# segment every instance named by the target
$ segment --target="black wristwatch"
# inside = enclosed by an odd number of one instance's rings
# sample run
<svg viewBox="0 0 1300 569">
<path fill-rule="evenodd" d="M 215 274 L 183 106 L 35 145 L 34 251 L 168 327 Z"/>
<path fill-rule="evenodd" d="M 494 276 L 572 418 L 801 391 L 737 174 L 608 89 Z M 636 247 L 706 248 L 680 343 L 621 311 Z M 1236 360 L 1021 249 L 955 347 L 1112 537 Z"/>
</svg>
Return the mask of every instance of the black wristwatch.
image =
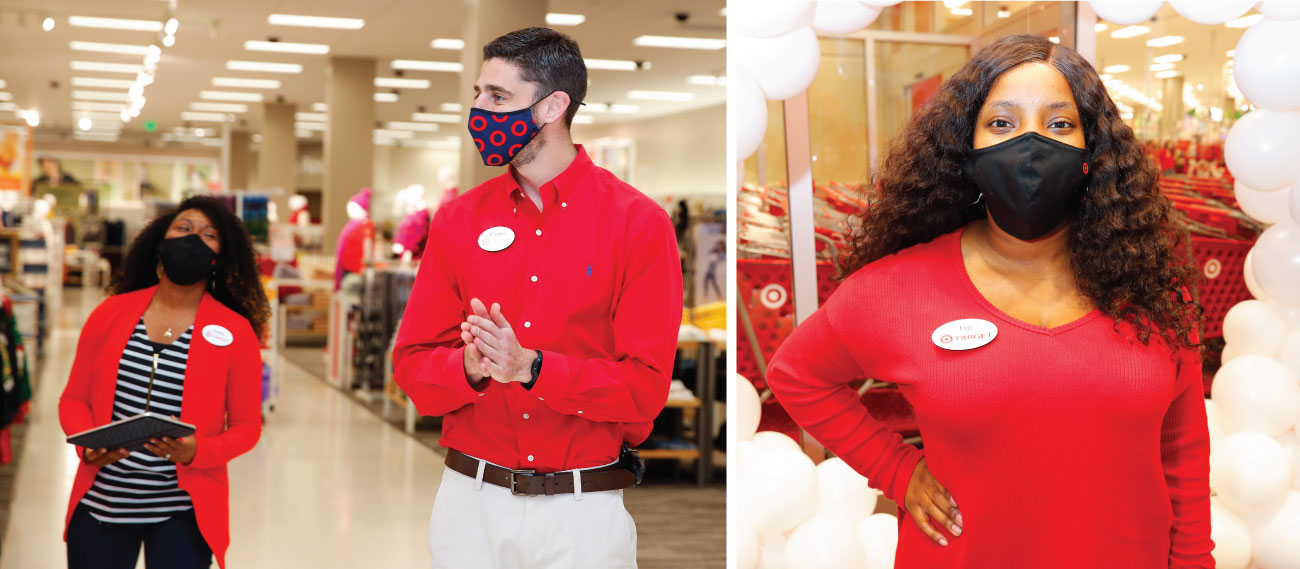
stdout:
<svg viewBox="0 0 1300 569">
<path fill-rule="evenodd" d="M 526 389 L 531 389 L 536 382 L 540 374 L 542 365 L 543 355 L 541 350 L 535 350 L 537 355 L 533 361 L 531 367 L 531 380 L 522 386 Z"/>
</svg>

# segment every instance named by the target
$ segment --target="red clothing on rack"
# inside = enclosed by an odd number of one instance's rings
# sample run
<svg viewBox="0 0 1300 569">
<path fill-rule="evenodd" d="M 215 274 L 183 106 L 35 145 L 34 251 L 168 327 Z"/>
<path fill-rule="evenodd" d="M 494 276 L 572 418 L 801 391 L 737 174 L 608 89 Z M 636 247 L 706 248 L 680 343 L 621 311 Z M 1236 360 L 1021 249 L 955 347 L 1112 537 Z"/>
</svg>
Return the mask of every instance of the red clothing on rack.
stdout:
<svg viewBox="0 0 1300 569">
<path fill-rule="evenodd" d="M 666 211 L 651 199 L 594 164 L 580 145 L 575 159 L 561 174 L 541 187 L 542 212 L 522 192 L 509 171 L 438 208 L 394 348 L 394 378 L 423 415 L 444 415 L 440 445 L 504 466 L 550 472 L 610 464 L 618 458 L 622 442 L 644 442 L 667 399 L 682 310 L 681 268 L 674 228 Z M 476 389 L 469 384 L 463 366 L 464 347 L 459 334 L 475 296 L 487 305 L 497 302 L 524 348 L 543 350 L 542 373 L 529 391 L 516 382 L 503 384 L 487 378 Z M 513 231 L 513 242 L 503 250 L 491 253 L 479 245 L 484 230 L 504 227 Z"/>
<path fill-rule="evenodd" d="M 335 290 L 339 289 L 342 278 L 345 273 L 360 273 L 363 265 L 366 243 L 374 238 L 374 225 L 368 217 L 360 219 L 350 219 L 341 230 L 337 245 L 337 260 L 335 274 Z"/>
<path fill-rule="evenodd" d="M 200 532 L 223 569 L 229 541 L 229 485 L 226 468 L 230 460 L 250 450 L 259 439 L 262 427 L 261 398 L 262 361 L 258 343 L 249 321 L 207 294 L 202 296 L 193 326 L 197 332 L 212 324 L 222 327 L 234 337 L 228 345 L 218 346 L 206 340 L 206 334 L 194 333 L 189 347 L 180 420 L 196 426 L 196 453 L 190 465 L 176 464 L 178 486 L 191 495 Z M 90 315 L 80 333 L 76 353 L 67 384 L 59 401 L 59 419 L 66 434 L 70 435 L 111 423 L 118 377 L 119 361 L 136 324 L 156 292 L 156 286 L 107 297 Z M 99 468 L 80 459 L 66 517 L 70 523 L 73 511 L 93 484 Z M 84 456 L 84 448 L 74 447 L 78 457 Z"/>
<path fill-rule="evenodd" d="M 847 382 L 868 377 L 895 383 L 915 409 L 928 467 L 953 496 L 965 522 L 959 538 L 940 528 L 950 545 L 942 547 L 925 535 L 903 511 L 895 568 L 1174 568 L 1211 567 L 1208 432 L 1197 349 L 1181 349 L 1175 362 L 1168 347 L 1155 340 L 1143 347 L 1127 324 L 1116 333 L 1113 321 L 1096 310 L 1071 323 L 1049 329 L 1019 321 L 1000 311 L 979 293 L 964 269 L 959 230 L 871 263 L 848 278 L 822 307 L 797 328 L 773 357 L 767 380 L 779 400 L 800 425 L 899 504 L 922 453 L 872 418 Z M 932 342 L 932 333 L 943 324 L 966 318 L 983 319 L 997 326 L 997 336 L 989 344 L 962 352 L 943 349 Z"/>
</svg>

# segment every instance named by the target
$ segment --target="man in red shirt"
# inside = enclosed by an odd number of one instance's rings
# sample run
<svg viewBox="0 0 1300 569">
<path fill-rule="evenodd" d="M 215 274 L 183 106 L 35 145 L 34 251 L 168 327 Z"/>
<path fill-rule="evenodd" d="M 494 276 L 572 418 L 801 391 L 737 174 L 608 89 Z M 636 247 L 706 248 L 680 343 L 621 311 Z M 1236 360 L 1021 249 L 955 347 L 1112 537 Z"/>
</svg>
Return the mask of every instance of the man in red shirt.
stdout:
<svg viewBox="0 0 1300 569">
<path fill-rule="evenodd" d="M 622 503 L 622 489 L 635 485 L 635 459 L 622 448 L 643 442 L 666 401 L 682 306 L 682 284 L 675 232 L 666 212 L 655 202 L 592 163 L 583 148 L 572 143 L 569 128 L 586 91 L 586 68 L 576 42 L 546 27 L 508 33 L 486 45 L 468 125 L 473 143 L 487 165 L 508 165 L 508 171 L 438 208 L 430 226 L 428 243 L 394 347 L 395 379 L 423 415 L 444 415 L 440 444 L 448 449 L 446 467 L 430 520 L 429 545 L 434 567 L 635 568 L 636 530 Z"/>
</svg>

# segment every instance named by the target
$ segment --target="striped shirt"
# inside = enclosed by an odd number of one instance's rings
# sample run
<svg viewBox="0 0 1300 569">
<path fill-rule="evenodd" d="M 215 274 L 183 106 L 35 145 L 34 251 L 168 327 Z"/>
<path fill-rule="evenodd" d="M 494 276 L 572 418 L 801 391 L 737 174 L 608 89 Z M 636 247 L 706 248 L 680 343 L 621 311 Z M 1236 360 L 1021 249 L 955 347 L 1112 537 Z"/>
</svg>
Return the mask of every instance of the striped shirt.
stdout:
<svg viewBox="0 0 1300 569">
<path fill-rule="evenodd" d="M 193 508 L 190 496 L 178 487 L 175 464 L 146 450 L 132 452 L 128 457 L 100 469 L 91 488 L 82 500 L 92 516 L 101 522 L 142 524 L 166 521 L 173 515 Z M 142 317 L 134 331 L 120 360 L 113 413 L 114 421 L 145 413 L 147 401 L 150 412 L 168 416 L 179 416 L 192 326 L 170 344 L 157 343 L 150 340 Z M 157 370 L 153 370 L 155 353 L 157 357 Z M 152 394 L 150 398 L 150 379 L 153 374 Z"/>
</svg>

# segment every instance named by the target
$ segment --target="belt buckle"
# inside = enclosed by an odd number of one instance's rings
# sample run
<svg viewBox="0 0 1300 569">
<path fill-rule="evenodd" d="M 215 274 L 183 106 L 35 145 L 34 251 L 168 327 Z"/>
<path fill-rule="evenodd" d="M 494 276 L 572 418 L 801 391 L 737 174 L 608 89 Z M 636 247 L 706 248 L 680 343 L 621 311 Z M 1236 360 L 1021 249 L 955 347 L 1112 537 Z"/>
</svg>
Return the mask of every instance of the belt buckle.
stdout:
<svg viewBox="0 0 1300 569">
<path fill-rule="evenodd" d="M 511 469 L 509 478 L 510 482 L 510 488 L 511 494 L 516 496 L 524 494 L 517 490 L 517 475 L 523 474 L 526 475 L 531 475 L 536 474 L 536 470 L 532 469 L 525 469 L 521 470 Z"/>
</svg>

